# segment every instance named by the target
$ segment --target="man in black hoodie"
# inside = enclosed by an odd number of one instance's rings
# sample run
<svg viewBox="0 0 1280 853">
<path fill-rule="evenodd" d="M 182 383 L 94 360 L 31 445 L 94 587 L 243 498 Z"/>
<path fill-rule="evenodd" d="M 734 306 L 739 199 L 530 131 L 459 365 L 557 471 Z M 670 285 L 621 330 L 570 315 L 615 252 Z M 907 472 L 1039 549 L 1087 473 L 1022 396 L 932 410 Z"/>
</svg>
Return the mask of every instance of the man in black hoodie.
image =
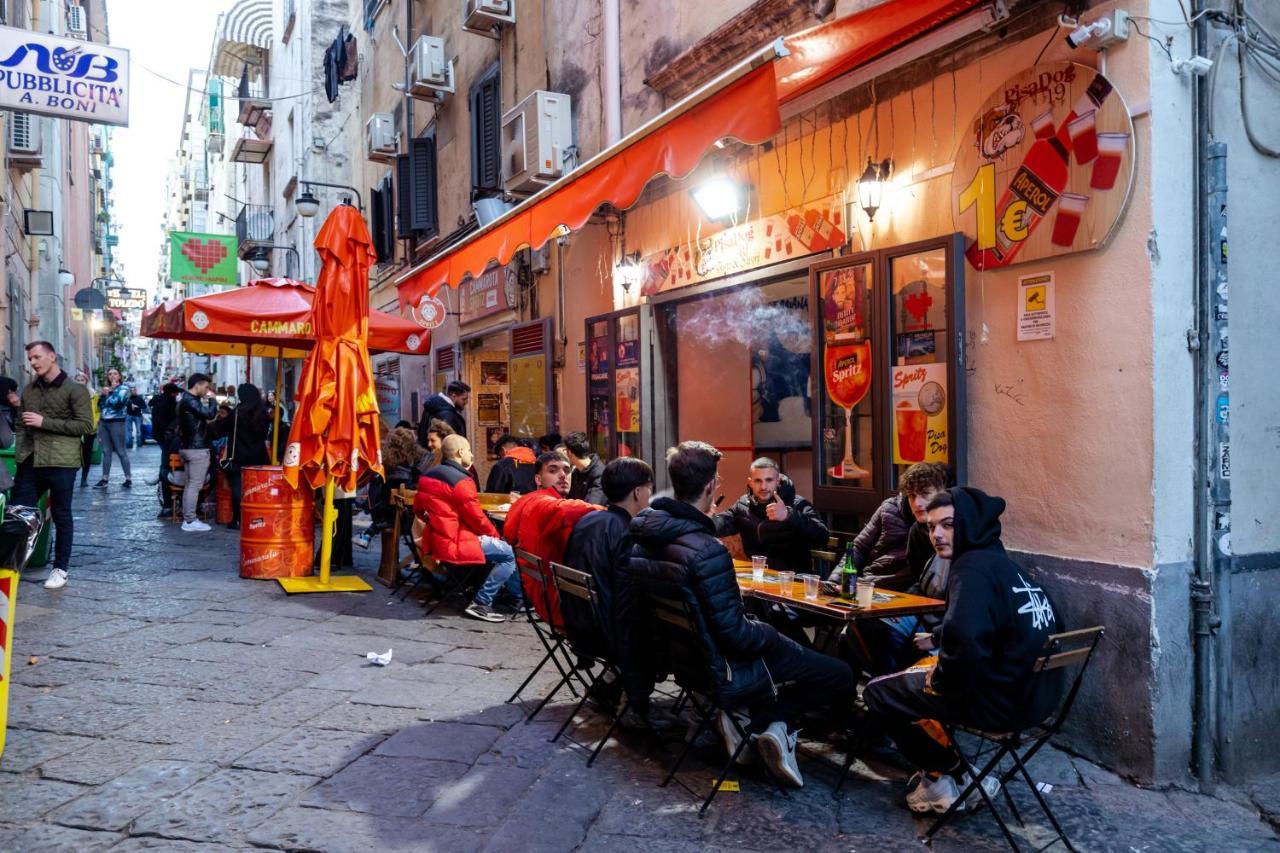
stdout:
<svg viewBox="0 0 1280 853">
<path fill-rule="evenodd" d="M 604 504 L 607 500 L 602 483 L 605 464 L 597 455 L 591 452 L 590 444 L 586 433 L 578 431 L 570 433 L 564 437 L 565 450 L 572 466 L 570 492 L 568 497 L 596 504 Z"/>
<path fill-rule="evenodd" d="M 948 585 L 948 606 L 941 625 L 938 663 L 873 679 L 863 693 L 868 710 L 904 756 L 920 769 L 909 784 L 907 804 L 914 812 L 946 811 L 967 783 L 963 762 L 952 744 L 940 744 L 915 722 L 926 719 L 961 722 L 994 732 L 1041 722 L 1054 709 L 1062 693 L 1059 679 L 1037 676 L 1034 696 L 1029 690 L 1034 662 L 1043 655 L 1047 637 L 1064 629 L 1048 596 L 1007 555 L 1000 540 L 1000 517 L 1006 501 L 970 487 L 955 487 L 934 497 L 927 506 L 927 522 L 938 556 L 951 561 Z M 990 776 L 983 783 L 990 793 L 997 785 Z"/>
<path fill-rule="evenodd" d="M 721 538 L 736 534 L 740 535 L 744 552 L 750 556 L 765 555 L 770 568 L 806 573 L 812 571 L 811 549 L 825 547 L 829 534 L 828 529 L 808 500 L 796 494 L 792 481 L 780 473 L 778 463 L 765 456 L 752 461 L 747 482 L 748 490 L 727 510 L 713 516 L 716 535 Z"/>
<path fill-rule="evenodd" d="M 761 759 L 780 782 L 799 788 L 804 784 L 795 760 L 796 720 L 803 713 L 829 704 L 843 710 L 853 697 L 854 679 L 847 664 L 806 648 L 746 614 L 731 555 L 716 537 L 716 524 L 708 514 L 721 482 L 717 470 L 721 452 L 704 442 L 687 441 L 667 452 L 668 472 L 675 498 L 659 498 L 632 520 L 631 531 L 635 544 L 625 570 L 620 576 L 615 611 L 629 614 L 620 628 L 624 682 L 633 706 L 646 707 L 654 662 L 644 660 L 650 638 L 644 597 L 647 592 L 682 598 L 698 608 L 700 626 L 715 657 L 713 670 L 725 674 L 720 690 L 742 697 L 751 715 L 746 728 L 752 733 Z M 723 715 L 716 721 L 727 749 L 732 754 L 740 742 L 736 730 Z"/>
<path fill-rule="evenodd" d="M 443 392 L 433 395 L 424 402 L 422 416 L 418 425 L 418 445 L 427 448 L 427 432 L 432 420 L 441 420 L 453 429 L 456 434 L 466 437 L 467 433 L 464 413 L 469 402 L 471 390 L 470 386 L 460 381 L 451 381 Z"/>
</svg>

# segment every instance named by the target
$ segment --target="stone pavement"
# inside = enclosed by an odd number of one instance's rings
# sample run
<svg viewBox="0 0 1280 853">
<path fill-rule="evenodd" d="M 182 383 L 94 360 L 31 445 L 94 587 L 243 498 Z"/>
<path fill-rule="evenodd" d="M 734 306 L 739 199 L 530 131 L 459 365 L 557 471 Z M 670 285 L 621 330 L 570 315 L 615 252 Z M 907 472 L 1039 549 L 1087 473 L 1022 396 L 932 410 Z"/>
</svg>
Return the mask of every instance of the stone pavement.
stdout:
<svg viewBox="0 0 1280 853">
<path fill-rule="evenodd" d="M 547 741 L 571 706 L 554 704 L 533 724 L 522 724 L 523 709 L 503 702 L 539 656 L 528 625 L 486 625 L 443 610 L 426 620 L 415 603 L 399 603 L 376 584 L 373 593 L 286 597 L 274 583 L 239 580 L 234 533 L 184 534 L 173 523 L 154 520 L 156 505 L 143 480 L 159 459 L 153 446 L 136 453 L 135 490 L 78 491 L 76 509 L 78 531 L 70 584 L 58 592 L 44 591 L 36 571 L 21 585 L 7 745 L 0 763 L 0 851 L 269 849 L 347 851 L 784 850 L 908 850 L 923 826 L 901 804 L 903 773 L 889 765 L 861 765 L 839 801 L 830 796 L 839 754 L 803 757 L 806 788 L 784 794 L 750 770 L 740 775 L 741 792 L 722 794 L 701 820 L 693 797 L 679 786 L 656 787 L 672 750 L 626 734 L 588 770 L 583 747 Z M 1254 807 L 1184 792 L 1141 790 L 1087 762 L 1048 749 L 1032 766 L 1079 849 L 1139 851 L 1280 850 L 1276 835 Z M 989 817 L 975 816 L 946 831 L 934 846 L 940 851 L 1004 849 Z M 690 760 L 684 779 L 707 791 L 718 752 L 710 748 Z M 585 714 L 572 736 L 588 745 L 602 733 L 598 715 Z M 392 648 L 395 659 L 386 669 L 367 665 L 364 653 Z M 371 577 L 377 549 L 356 556 Z M 1033 824 L 1024 833 L 1032 841 L 1045 833 Z"/>
</svg>

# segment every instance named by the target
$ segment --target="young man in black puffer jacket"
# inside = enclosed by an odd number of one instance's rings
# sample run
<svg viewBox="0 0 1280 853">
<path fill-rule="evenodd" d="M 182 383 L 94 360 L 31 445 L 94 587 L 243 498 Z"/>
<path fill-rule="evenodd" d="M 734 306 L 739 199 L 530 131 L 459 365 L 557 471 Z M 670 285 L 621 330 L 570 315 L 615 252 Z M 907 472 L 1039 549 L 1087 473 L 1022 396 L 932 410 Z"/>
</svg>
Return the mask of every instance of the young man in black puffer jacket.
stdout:
<svg viewBox="0 0 1280 853">
<path fill-rule="evenodd" d="M 812 570 L 811 549 L 826 547 L 829 535 L 828 528 L 808 500 L 798 495 L 791 480 L 780 473 L 778 463 L 765 456 L 751 463 L 747 484 L 749 489 L 727 510 L 713 516 L 717 536 L 722 538 L 736 534 L 740 535 L 744 552 L 751 556 L 766 555 L 770 569 L 808 573 Z"/>
<path fill-rule="evenodd" d="M 659 498 L 632 520 L 631 531 L 636 545 L 620 579 L 616 611 L 629 614 L 621 629 L 623 678 L 631 701 L 646 708 L 654 671 L 662 662 L 646 660 L 648 615 L 643 604 L 646 591 L 683 597 L 697 605 L 708 644 L 722 660 L 715 671 L 731 666 L 735 681 L 731 686 L 736 695 L 758 695 L 753 686 L 738 683 L 743 677 L 759 681 L 765 699 L 751 704 L 748 728 L 763 762 L 780 781 L 798 788 L 804 784 L 795 760 L 796 720 L 803 713 L 828 704 L 843 710 L 853 698 L 853 673 L 843 662 L 807 649 L 746 614 L 730 554 L 716 536 L 716 525 L 708 513 L 721 481 L 717 472 L 720 452 L 704 442 L 689 441 L 667 452 L 667 467 L 675 498 Z M 731 754 L 739 743 L 735 727 L 722 715 L 717 724 Z"/>
</svg>

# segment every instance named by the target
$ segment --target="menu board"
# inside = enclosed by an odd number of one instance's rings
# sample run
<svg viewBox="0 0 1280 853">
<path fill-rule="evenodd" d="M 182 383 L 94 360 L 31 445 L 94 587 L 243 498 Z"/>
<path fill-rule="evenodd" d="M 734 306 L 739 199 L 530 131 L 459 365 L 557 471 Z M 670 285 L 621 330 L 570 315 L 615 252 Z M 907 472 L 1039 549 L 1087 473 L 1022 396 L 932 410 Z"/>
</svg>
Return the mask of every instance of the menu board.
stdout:
<svg viewBox="0 0 1280 853">
<path fill-rule="evenodd" d="M 539 353 L 534 355 L 513 357 L 509 362 L 511 431 L 517 435 L 535 437 L 548 433 L 547 367 L 546 354 Z"/>
</svg>

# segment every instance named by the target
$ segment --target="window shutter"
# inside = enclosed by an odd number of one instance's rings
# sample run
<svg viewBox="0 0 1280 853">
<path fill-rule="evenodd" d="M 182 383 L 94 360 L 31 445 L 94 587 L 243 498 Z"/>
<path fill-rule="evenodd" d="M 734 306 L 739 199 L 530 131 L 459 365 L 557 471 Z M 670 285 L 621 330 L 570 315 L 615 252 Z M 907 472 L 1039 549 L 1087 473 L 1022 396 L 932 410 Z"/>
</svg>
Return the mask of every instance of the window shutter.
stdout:
<svg viewBox="0 0 1280 853">
<path fill-rule="evenodd" d="M 370 227 L 373 248 L 377 262 L 381 263 L 386 260 L 383 242 L 383 233 L 384 227 L 383 216 L 384 212 L 382 200 L 382 193 L 379 188 L 375 187 L 370 190 L 370 214 L 371 218 Z"/>
<path fill-rule="evenodd" d="M 476 191 L 501 191 L 500 93 L 498 74 L 493 74 L 478 83 L 471 96 L 472 130 L 472 165 L 473 187 Z"/>
<path fill-rule="evenodd" d="M 389 172 L 381 183 L 381 190 L 382 226 L 380 230 L 385 247 L 386 261 L 394 260 L 395 252 L 395 191 L 392 177 Z"/>
<path fill-rule="evenodd" d="M 411 140 L 409 173 L 412 195 L 412 217 L 411 226 L 414 231 L 421 232 L 421 236 L 430 237 L 438 233 L 437 187 L 436 172 L 436 151 L 434 134 L 422 137 Z"/>
<path fill-rule="evenodd" d="M 410 158 L 408 154 L 396 156 L 396 169 L 398 224 L 396 234 L 401 238 L 411 238 L 413 234 L 412 219 L 413 221 L 410 167 Z"/>
</svg>

